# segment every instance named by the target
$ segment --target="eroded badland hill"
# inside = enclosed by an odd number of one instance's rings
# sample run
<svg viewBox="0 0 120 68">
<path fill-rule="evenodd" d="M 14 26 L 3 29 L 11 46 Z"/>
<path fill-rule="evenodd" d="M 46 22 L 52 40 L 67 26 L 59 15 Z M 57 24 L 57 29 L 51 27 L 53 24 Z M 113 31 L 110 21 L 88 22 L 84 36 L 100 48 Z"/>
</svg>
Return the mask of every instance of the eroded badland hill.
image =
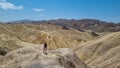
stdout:
<svg viewBox="0 0 120 68">
<path fill-rule="evenodd" d="M 120 31 L 119 33 L 120 26 L 117 24 L 110 24 L 103 22 L 102 24 L 101 21 L 95 20 L 97 21 L 93 22 L 94 20 L 91 21 L 91 23 L 88 23 L 89 20 L 80 20 L 82 21 L 79 23 L 76 23 L 80 21 L 71 20 L 73 21 L 73 22 L 66 25 L 66 23 L 61 23 L 63 24 L 58 23 L 61 22 L 70 22 L 66 20 L 61 20 L 58 22 L 58 19 L 57 22 L 57 24 L 55 20 L 43 23 L 35 23 L 37 22 L 31 23 L 11 23 L 5 24 L 1 23 L 0 26 L 0 66 L 7 66 L 4 68 L 91 68 L 115 68 L 120 67 L 120 51 Z M 48 45 L 48 55 L 43 54 L 43 45 L 46 41 Z M 87 23 L 83 24 L 81 22 L 86 22 Z M 109 28 L 103 27 L 103 26 L 103 25 L 108 27 Z M 54 23 L 49 23 L 52 22 Z M 74 26 L 77 25 L 76 27 Z M 98 30 L 100 31 L 95 31 Z M 80 25 L 80 29 L 79 27 Z"/>
</svg>

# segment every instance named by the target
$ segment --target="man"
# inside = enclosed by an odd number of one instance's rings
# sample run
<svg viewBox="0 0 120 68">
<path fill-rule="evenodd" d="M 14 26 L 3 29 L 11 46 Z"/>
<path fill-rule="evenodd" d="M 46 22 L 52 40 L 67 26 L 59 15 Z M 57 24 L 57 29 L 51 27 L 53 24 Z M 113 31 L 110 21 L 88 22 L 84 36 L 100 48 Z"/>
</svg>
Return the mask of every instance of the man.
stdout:
<svg viewBox="0 0 120 68">
<path fill-rule="evenodd" d="M 47 43 L 45 42 L 44 45 L 43 52 L 46 56 L 47 54 Z"/>
</svg>

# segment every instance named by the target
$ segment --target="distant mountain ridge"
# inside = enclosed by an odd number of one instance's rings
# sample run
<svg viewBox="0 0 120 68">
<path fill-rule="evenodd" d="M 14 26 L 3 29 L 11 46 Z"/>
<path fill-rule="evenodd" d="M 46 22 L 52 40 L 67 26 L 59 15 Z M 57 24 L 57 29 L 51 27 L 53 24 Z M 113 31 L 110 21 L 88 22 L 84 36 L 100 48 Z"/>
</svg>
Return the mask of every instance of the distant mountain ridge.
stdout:
<svg viewBox="0 0 120 68">
<path fill-rule="evenodd" d="M 22 20 L 12 21 L 6 22 L 9 23 L 24 23 L 22 22 L 27 23 L 29 23 L 27 22 L 32 23 L 33 21 L 32 20 L 24 19 Z"/>
<path fill-rule="evenodd" d="M 43 25 L 45 23 L 49 24 L 58 25 L 62 26 L 66 28 L 67 26 L 67 28 L 71 28 L 76 29 L 82 31 L 87 30 L 91 30 L 97 32 L 113 32 L 120 31 L 120 24 L 118 23 L 107 22 L 93 19 L 87 19 L 75 20 L 73 19 L 69 20 L 63 19 L 60 19 L 56 20 L 52 20 L 43 22 Z"/>
<path fill-rule="evenodd" d="M 103 21 L 98 20 L 94 19 L 83 19 L 79 20 L 71 19 L 70 20 L 64 19 L 48 20 L 37 21 L 25 20 L 27 19 L 23 20 L 22 20 L 10 22 L 8 23 L 25 23 L 40 24 L 45 24 L 58 25 L 63 27 L 63 29 L 72 29 L 70 28 L 75 29 L 76 29 L 80 31 L 91 30 L 91 31 L 100 32 L 115 32 L 120 31 L 120 23 L 116 23 Z"/>
</svg>

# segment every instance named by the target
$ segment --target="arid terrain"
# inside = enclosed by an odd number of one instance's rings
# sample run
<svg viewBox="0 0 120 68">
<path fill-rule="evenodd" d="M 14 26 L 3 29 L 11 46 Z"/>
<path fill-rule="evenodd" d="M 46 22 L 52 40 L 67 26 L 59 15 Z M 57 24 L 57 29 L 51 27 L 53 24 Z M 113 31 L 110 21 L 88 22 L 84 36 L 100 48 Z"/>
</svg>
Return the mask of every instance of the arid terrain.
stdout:
<svg viewBox="0 0 120 68">
<path fill-rule="evenodd" d="M 0 66 L 7 66 L 4 68 L 39 68 L 41 65 L 41 68 L 89 68 L 119 68 L 120 66 L 120 26 L 119 22 L 118 24 L 107 22 L 96 20 L 91 19 L 73 20 L 58 19 L 58 20 L 38 21 L 17 21 L 4 23 L 0 23 Z M 43 48 L 43 45 L 46 41 L 48 45 L 48 55 L 44 55 L 42 52 Z"/>
</svg>

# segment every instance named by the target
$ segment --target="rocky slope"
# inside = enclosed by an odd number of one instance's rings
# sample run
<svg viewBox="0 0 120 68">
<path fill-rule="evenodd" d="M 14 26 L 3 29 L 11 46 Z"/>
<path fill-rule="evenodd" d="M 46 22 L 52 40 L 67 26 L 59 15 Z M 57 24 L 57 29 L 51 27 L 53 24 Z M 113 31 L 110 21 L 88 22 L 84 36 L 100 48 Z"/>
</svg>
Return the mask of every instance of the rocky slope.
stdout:
<svg viewBox="0 0 120 68">
<path fill-rule="evenodd" d="M 117 68 L 117 67 L 119 68 L 120 62 L 120 53 L 119 55 L 120 51 L 120 32 L 114 32 L 116 33 L 111 33 L 97 40 L 94 40 L 86 43 L 75 49 L 76 52 L 83 61 L 85 61 L 85 63 L 87 63 L 90 67 L 95 68 Z"/>
<path fill-rule="evenodd" d="M 26 46 L 24 47 L 10 52 L 5 56 L 0 59 L 1 60 L 0 62 L 0 66 L 3 66 L 5 68 L 88 68 L 85 63 L 80 60 L 77 56 L 71 49 L 65 48 L 54 50 L 48 52 L 48 55 L 43 54 L 42 49 L 43 48 L 42 45 L 36 45 L 32 46 Z"/>
</svg>

